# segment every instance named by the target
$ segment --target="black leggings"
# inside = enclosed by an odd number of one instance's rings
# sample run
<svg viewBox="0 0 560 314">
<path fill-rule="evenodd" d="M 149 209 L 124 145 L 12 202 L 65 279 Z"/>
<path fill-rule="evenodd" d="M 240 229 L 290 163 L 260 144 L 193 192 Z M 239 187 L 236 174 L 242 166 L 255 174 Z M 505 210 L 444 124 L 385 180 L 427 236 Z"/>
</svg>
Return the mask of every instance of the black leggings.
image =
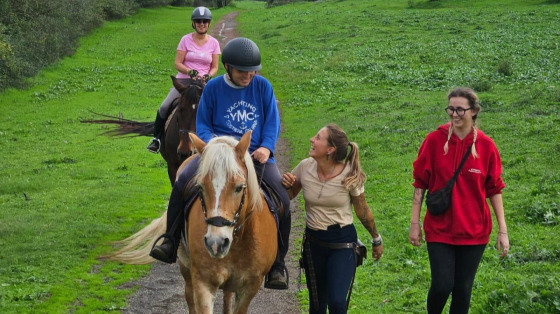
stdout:
<svg viewBox="0 0 560 314">
<path fill-rule="evenodd" d="M 451 292 L 452 298 L 450 308 L 450 313 L 468 313 L 470 305 L 471 293 L 475 275 L 486 245 L 451 245 L 442 243 L 428 242 L 427 247 L 429 256 L 431 272 L 431 284 L 427 299 L 427 313 L 441 313 Z"/>
</svg>

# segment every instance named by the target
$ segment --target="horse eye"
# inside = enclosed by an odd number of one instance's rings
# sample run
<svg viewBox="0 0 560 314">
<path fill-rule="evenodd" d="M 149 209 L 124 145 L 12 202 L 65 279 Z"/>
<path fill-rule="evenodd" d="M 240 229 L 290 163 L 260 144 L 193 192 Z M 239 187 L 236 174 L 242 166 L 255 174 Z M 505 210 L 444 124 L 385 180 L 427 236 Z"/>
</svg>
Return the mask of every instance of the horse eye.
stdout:
<svg viewBox="0 0 560 314">
<path fill-rule="evenodd" d="M 240 185 L 236 187 L 235 192 L 238 193 L 239 193 L 244 189 L 245 185 Z"/>
</svg>

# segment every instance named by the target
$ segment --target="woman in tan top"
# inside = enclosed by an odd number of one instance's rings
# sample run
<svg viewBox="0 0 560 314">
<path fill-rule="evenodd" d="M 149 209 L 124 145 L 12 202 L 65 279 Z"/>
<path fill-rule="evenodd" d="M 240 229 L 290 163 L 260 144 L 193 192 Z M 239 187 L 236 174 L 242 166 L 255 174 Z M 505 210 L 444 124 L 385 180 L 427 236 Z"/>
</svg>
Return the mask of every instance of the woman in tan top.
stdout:
<svg viewBox="0 0 560 314">
<path fill-rule="evenodd" d="M 381 257 L 383 249 L 382 240 L 376 228 L 373 216 L 366 202 L 364 192 L 364 184 L 366 177 L 360 166 L 358 144 L 349 141 L 344 131 L 335 124 L 329 124 L 321 129 L 315 136 L 310 139 L 311 147 L 308 158 L 301 161 L 291 173 L 285 173 L 282 178 L 283 187 L 287 188 L 291 199 L 302 190 L 305 203 L 306 217 L 306 229 L 304 239 L 304 266 L 306 273 L 310 304 L 310 313 L 326 313 L 328 307 L 330 313 L 346 313 L 347 309 L 346 297 L 351 286 L 356 267 L 356 257 L 351 245 L 357 243 L 357 234 L 353 222 L 352 206 L 360 220 L 372 237 L 372 257 L 377 261 Z"/>
</svg>

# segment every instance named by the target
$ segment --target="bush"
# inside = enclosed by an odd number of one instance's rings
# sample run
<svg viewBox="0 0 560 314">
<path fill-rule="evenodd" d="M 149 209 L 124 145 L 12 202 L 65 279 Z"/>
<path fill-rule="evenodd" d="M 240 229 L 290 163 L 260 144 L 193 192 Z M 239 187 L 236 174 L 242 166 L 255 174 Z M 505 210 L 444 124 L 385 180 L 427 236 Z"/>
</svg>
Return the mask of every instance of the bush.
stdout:
<svg viewBox="0 0 560 314">
<path fill-rule="evenodd" d="M 0 5 L 0 90 L 10 87 L 24 87 L 25 78 L 35 76 L 40 69 L 66 56 L 73 54 L 78 43 L 78 39 L 89 32 L 94 28 L 100 26 L 104 20 L 121 18 L 134 14 L 139 7 L 151 7 L 171 4 L 174 0 L 51 0 L 47 1 L 29 0 L 1 0 Z"/>
<path fill-rule="evenodd" d="M 483 79 L 483 80 L 472 82 L 470 85 L 471 88 L 478 92 L 485 92 L 490 91 L 492 87 L 492 83 L 488 80 Z"/>
<path fill-rule="evenodd" d="M 174 1 L 172 0 L 137 0 L 138 4 L 142 7 L 152 7 L 163 6 L 171 4 Z"/>
<path fill-rule="evenodd" d="M 10 45 L 4 41 L 4 38 L 0 37 L 0 90 L 8 87 L 5 83 L 12 81 L 14 77 L 17 77 L 17 68 L 15 64 L 14 56 Z"/>
<path fill-rule="evenodd" d="M 102 0 L 98 2 L 98 6 L 103 13 L 104 19 L 112 20 L 122 18 L 130 15 L 134 13 L 138 7 L 138 5 L 135 1 L 129 0 Z"/>
<path fill-rule="evenodd" d="M 512 64 L 511 61 L 507 60 L 503 60 L 499 62 L 497 68 L 498 73 L 499 73 L 505 76 L 509 76 L 513 74 Z"/>
</svg>

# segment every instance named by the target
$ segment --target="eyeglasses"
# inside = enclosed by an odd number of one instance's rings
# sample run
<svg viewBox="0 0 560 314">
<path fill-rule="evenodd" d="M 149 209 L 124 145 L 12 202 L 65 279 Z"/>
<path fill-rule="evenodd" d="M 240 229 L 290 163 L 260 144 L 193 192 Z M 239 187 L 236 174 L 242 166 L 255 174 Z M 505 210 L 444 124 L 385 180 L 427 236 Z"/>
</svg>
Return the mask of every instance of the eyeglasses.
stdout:
<svg viewBox="0 0 560 314">
<path fill-rule="evenodd" d="M 206 24 L 210 22 L 210 20 L 206 20 L 196 19 L 198 20 L 193 20 L 195 23 L 200 24 Z"/>
<path fill-rule="evenodd" d="M 468 110 L 474 109 L 472 108 L 466 108 L 468 109 L 460 108 L 446 107 L 445 109 L 447 114 L 451 116 L 452 116 L 454 112 L 460 117 L 464 116 L 465 112 Z"/>
</svg>

